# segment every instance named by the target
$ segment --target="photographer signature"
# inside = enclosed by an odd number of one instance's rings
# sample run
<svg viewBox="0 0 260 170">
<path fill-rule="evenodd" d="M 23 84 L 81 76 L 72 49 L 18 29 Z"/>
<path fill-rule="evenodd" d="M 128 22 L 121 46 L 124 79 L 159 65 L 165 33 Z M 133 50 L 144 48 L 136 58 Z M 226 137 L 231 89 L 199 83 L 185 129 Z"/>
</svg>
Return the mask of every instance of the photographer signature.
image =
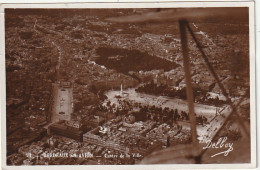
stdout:
<svg viewBox="0 0 260 170">
<path fill-rule="evenodd" d="M 223 151 L 215 154 L 210 157 L 214 157 L 221 154 L 224 154 L 224 156 L 228 156 L 229 152 L 233 151 L 233 143 L 225 142 L 227 141 L 227 137 L 222 138 L 221 136 L 217 142 L 212 142 L 211 140 L 206 143 L 208 144 L 204 147 L 202 148 L 205 149 L 211 148 L 214 149 L 218 149 L 220 148 L 227 149 Z"/>
</svg>

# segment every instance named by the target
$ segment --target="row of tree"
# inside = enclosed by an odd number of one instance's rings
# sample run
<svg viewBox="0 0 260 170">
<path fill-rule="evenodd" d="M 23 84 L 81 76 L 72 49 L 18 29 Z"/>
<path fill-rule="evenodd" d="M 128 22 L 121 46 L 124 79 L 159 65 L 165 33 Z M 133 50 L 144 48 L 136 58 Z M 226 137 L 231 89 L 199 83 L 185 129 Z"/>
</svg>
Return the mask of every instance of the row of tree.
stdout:
<svg viewBox="0 0 260 170">
<path fill-rule="evenodd" d="M 99 104 L 97 108 L 99 111 L 115 113 L 116 115 L 117 116 L 122 115 L 131 114 L 135 116 L 135 121 L 142 121 L 153 120 L 157 122 L 164 123 L 172 124 L 172 122 L 181 121 L 189 121 L 189 116 L 187 112 L 185 111 L 180 111 L 177 109 L 171 109 L 168 107 L 163 108 L 161 107 L 156 107 L 155 105 L 151 106 L 147 105 L 143 105 L 139 103 L 126 101 L 127 100 L 118 100 L 118 105 L 109 101 L 108 101 L 105 106 L 104 104 Z M 199 124 L 203 124 L 207 123 L 207 118 L 204 116 L 201 115 L 197 116 L 197 123 Z"/>
<path fill-rule="evenodd" d="M 177 98 L 181 99 L 186 100 L 186 87 L 178 89 L 172 88 L 167 85 L 163 84 L 159 85 L 155 83 L 152 81 L 149 82 L 144 84 L 135 89 L 136 92 L 144 93 L 149 94 L 155 95 L 159 95 Z M 214 98 L 211 98 L 209 95 L 208 96 L 206 91 L 197 86 L 198 87 L 193 87 L 193 92 L 194 102 L 205 104 L 220 106 L 224 105 L 226 103 L 224 100 L 220 100 L 218 97 Z"/>
</svg>

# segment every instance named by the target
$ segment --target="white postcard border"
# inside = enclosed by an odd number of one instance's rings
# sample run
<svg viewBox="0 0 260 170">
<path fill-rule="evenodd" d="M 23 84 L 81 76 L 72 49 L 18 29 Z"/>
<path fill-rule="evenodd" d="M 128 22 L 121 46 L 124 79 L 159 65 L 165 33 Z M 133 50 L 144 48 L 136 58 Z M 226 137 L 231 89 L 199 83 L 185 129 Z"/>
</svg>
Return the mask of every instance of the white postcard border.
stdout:
<svg viewBox="0 0 260 170">
<path fill-rule="evenodd" d="M 85 165 L 78 166 L 74 165 L 66 166 L 61 165 L 55 166 L 50 165 L 46 166 L 6 166 L 6 107 L 5 76 L 5 55 L 4 51 L 5 47 L 5 41 L 4 37 L 5 33 L 4 28 L 4 9 L 7 8 L 169 8 L 173 7 L 174 8 L 203 7 L 249 7 L 249 23 L 250 29 L 249 33 L 250 37 L 250 114 L 251 122 L 250 126 L 251 132 L 251 163 L 247 164 L 183 164 L 161 165 L 112 165 L 87 165 L 87 168 L 92 169 L 151 169 L 160 169 L 183 168 L 193 169 L 196 168 L 213 168 L 211 169 L 220 168 L 227 168 L 231 169 L 236 168 L 252 168 L 256 166 L 256 91 L 255 82 L 256 73 L 255 66 L 256 62 L 255 51 L 255 21 L 254 2 L 170 2 L 164 2 L 162 3 L 69 3 L 61 4 L 63 3 L 56 4 L 52 3 L 46 4 L 2 4 L 0 7 L 1 18 L 0 19 L 1 24 L 0 25 L 0 52 L 1 50 L 0 57 L 1 85 L 1 90 L 0 92 L 1 98 L 1 162 L 4 169 L 39 169 L 69 169 L 73 168 L 82 169 L 86 169 Z"/>
</svg>

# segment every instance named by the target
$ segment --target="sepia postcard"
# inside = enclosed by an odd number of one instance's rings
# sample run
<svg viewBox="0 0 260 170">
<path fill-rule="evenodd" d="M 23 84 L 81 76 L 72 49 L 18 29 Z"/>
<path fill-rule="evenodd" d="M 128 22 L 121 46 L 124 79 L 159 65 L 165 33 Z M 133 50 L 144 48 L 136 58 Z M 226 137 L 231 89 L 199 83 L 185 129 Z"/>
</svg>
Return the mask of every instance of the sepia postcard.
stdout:
<svg viewBox="0 0 260 170">
<path fill-rule="evenodd" d="M 151 2 L 135 3 L 126 2 L 116 3 L 53 3 L 1 4 L 1 11 L 1 131 L 1 160 L 3 169 L 72 169 L 161 169 L 184 168 L 254 168 L 256 163 L 255 44 L 254 21 L 254 2 L 250 1 L 231 2 L 165 2 L 155 3 Z"/>
</svg>

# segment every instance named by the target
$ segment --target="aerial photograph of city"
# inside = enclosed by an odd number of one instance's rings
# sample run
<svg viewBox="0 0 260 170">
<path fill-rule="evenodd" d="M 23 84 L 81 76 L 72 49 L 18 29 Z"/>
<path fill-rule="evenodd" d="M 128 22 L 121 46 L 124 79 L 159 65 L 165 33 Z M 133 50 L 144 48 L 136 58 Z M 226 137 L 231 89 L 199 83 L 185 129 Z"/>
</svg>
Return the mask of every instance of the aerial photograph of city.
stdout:
<svg viewBox="0 0 260 170">
<path fill-rule="evenodd" d="M 212 164 L 251 163 L 250 130 L 250 92 L 249 25 L 248 7 L 204 8 L 122 8 L 100 9 L 84 8 L 80 9 L 20 8 L 5 8 L 5 58 L 6 80 L 6 166 L 28 165 L 123 165 L 146 164 Z M 222 14 L 226 11 L 236 13 L 237 18 L 233 19 L 228 16 L 212 17 L 203 17 L 215 12 Z M 182 16 L 188 16 L 186 21 Z"/>
</svg>

